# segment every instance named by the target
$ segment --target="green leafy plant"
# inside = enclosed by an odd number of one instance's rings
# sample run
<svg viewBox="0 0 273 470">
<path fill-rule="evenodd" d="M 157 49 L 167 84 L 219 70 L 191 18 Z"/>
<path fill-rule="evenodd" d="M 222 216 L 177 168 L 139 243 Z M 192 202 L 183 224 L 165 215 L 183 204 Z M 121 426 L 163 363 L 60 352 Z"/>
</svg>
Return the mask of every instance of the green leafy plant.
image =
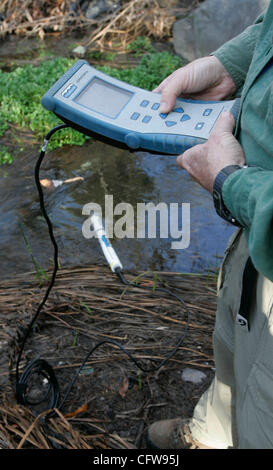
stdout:
<svg viewBox="0 0 273 470">
<path fill-rule="evenodd" d="M 150 38 L 142 36 L 139 36 L 127 46 L 127 51 L 130 52 L 135 53 L 136 56 L 139 56 L 146 52 L 154 52 L 154 49 L 151 42 Z"/>
<path fill-rule="evenodd" d="M 11 154 L 9 153 L 8 149 L 2 146 L 0 146 L 0 165 L 7 164 L 11 164 L 13 160 L 13 158 Z"/>
<path fill-rule="evenodd" d="M 0 70 L 0 136 L 2 136 L 10 123 L 16 124 L 20 128 L 29 128 L 36 134 L 37 138 L 41 138 L 55 125 L 59 123 L 59 119 L 54 114 L 47 111 L 43 108 L 40 102 L 42 96 L 54 83 L 74 62 L 73 60 L 64 58 L 56 58 L 56 59 L 45 61 L 39 66 L 27 65 L 23 67 L 18 67 L 11 72 L 4 72 Z M 81 145 L 85 140 L 80 133 L 68 129 L 60 135 L 58 141 L 52 139 L 51 147 L 63 145 L 64 143 Z"/>
<path fill-rule="evenodd" d="M 94 60 L 101 61 L 113 62 L 114 61 L 116 57 L 116 53 L 114 52 L 110 52 L 92 51 L 92 50 L 87 53 L 87 58 L 90 59 L 91 62 L 94 58 Z"/>
</svg>

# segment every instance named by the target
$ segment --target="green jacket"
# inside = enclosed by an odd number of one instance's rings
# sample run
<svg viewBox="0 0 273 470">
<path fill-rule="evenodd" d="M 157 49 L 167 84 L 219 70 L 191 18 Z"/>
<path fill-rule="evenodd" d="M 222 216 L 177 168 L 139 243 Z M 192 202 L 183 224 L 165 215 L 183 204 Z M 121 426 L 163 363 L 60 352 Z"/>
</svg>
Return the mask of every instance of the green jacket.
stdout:
<svg viewBox="0 0 273 470">
<path fill-rule="evenodd" d="M 256 20 L 255 24 L 249 27 L 241 34 L 225 44 L 214 53 L 223 64 L 233 78 L 241 95 L 241 111 L 235 134 L 244 150 L 248 168 L 236 171 L 227 178 L 223 186 L 223 197 L 225 204 L 232 214 L 243 225 L 248 244 L 249 252 L 256 269 L 273 282 L 273 0 L 271 0 L 268 8 L 265 13 Z"/>
</svg>

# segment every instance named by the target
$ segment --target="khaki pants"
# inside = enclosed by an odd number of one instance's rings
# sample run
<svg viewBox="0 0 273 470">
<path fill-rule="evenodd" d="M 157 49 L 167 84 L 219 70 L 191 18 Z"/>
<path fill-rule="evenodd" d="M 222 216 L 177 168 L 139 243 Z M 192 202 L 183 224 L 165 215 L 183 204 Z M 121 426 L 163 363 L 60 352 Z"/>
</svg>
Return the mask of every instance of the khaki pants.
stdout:
<svg viewBox="0 0 273 470">
<path fill-rule="evenodd" d="M 213 340 L 216 369 L 215 377 L 211 385 L 196 405 L 190 427 L 193 437 L 209 447 L 221 449 L 229 448 L 252 449 L 273 449 L 273 283 L 266 278 L 259 274 L 253 291 L 249 319 L 248 331 L 235 321 L 240 305 L 243 273 L 246 261 L 249 255 L 243 231 L 239 230 L 233 236 L 226 251 L 218 282 L 218 306 Z"/>
</svg>

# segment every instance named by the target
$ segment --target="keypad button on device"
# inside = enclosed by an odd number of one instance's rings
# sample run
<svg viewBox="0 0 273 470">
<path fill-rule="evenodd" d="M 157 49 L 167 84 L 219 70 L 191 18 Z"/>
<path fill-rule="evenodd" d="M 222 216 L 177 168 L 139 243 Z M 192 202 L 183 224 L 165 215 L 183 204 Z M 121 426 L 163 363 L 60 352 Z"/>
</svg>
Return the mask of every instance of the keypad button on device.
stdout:
<svg viewBox="0 0 273 470">
<path fill-rule="evenodd" d="M 61 94 L 66 98 L 67 98 L 71 96 L 73 92 L 77 89 L 77 86 L 76 85 L 72 85 L 72 84 Z"/>
<path fill-rule="evenodd" d="M 163 119 L 165 119 L 167 117 L 168 113 L 160 113 L 159 116 Z"/>
<path fill-rule="evenodd" d="M 190 120 L 191 118 L 188 114 L 184 114 L 180 120 L 182 122 L 184 122 Z"/>
<path fill-rule="evenodd" d="M 142 120 L 143 123 L 149 123 L 152 117 L 148 115 L 146 115 Z"/>
<path fill-rule="evenodd" d="M 183 113 L 184 111 L 185 110 L 181 107 L 177 107 L 173 109 L 173 112 L 179 113 Z"/>
<path fill-rule="evenodd" d="M 156 110 L 158 110 L 160 106 L 160 103 L 154 103 L 151 108 L 151 109 Z"/>
<path fill-rule="evenodd" d="M 203 116 L 209 116 L 211 114 L 212 110 L 213 109 L 208 109 L 210 108 L 204 110 L 206 111 L 203 112 Z"/>
<path fill-rule="evenodd" d="M 147 100 L 143 100 L 140 104 L 141 107 L 147 107 L 149 103 L 149 101 Z"/>
<path fill-rule="evenodd" d="M 196 130 L 201 130 L 203 128 L 204 124 L 204 122 L 201 122 L 197 123 L 197 125 L 195 127 Z"/>
<path fill-rule="evenodd" d="M 177 124 L 177 122 L 175 121 L 165 121 L 165 123 L 167 127 L 171 127 Z"/>
<path fill-rule="evenodd" d="M 136 112 L 135 112 L 131 115 L 130 119 L 135 120 L 137 120 L 139 118 L 140 114 Z"/>
</svg>

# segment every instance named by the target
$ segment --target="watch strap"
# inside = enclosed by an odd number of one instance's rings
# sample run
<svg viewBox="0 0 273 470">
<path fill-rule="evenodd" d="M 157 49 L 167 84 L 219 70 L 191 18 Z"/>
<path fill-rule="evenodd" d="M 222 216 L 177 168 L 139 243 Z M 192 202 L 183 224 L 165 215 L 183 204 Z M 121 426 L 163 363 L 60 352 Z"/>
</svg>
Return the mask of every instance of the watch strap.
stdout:
<svg viewBox="0 0 273 470">
<path fill-rule="evenodd" d="M 237 165 L 230 165 L 223 168 L 217 175 L 214 182 L 213 191 L 213 198 L 215 209 L 219 216 L 226 220 L 230 223 L 236 226 L 241 226 L 241 224 L 234 218 L 230 212 L 226 207 L 223 200 L 222 193 L 222 188 L 225 181 L 229 175 L 236 171 L 244 167 Z"/>
</svg>

